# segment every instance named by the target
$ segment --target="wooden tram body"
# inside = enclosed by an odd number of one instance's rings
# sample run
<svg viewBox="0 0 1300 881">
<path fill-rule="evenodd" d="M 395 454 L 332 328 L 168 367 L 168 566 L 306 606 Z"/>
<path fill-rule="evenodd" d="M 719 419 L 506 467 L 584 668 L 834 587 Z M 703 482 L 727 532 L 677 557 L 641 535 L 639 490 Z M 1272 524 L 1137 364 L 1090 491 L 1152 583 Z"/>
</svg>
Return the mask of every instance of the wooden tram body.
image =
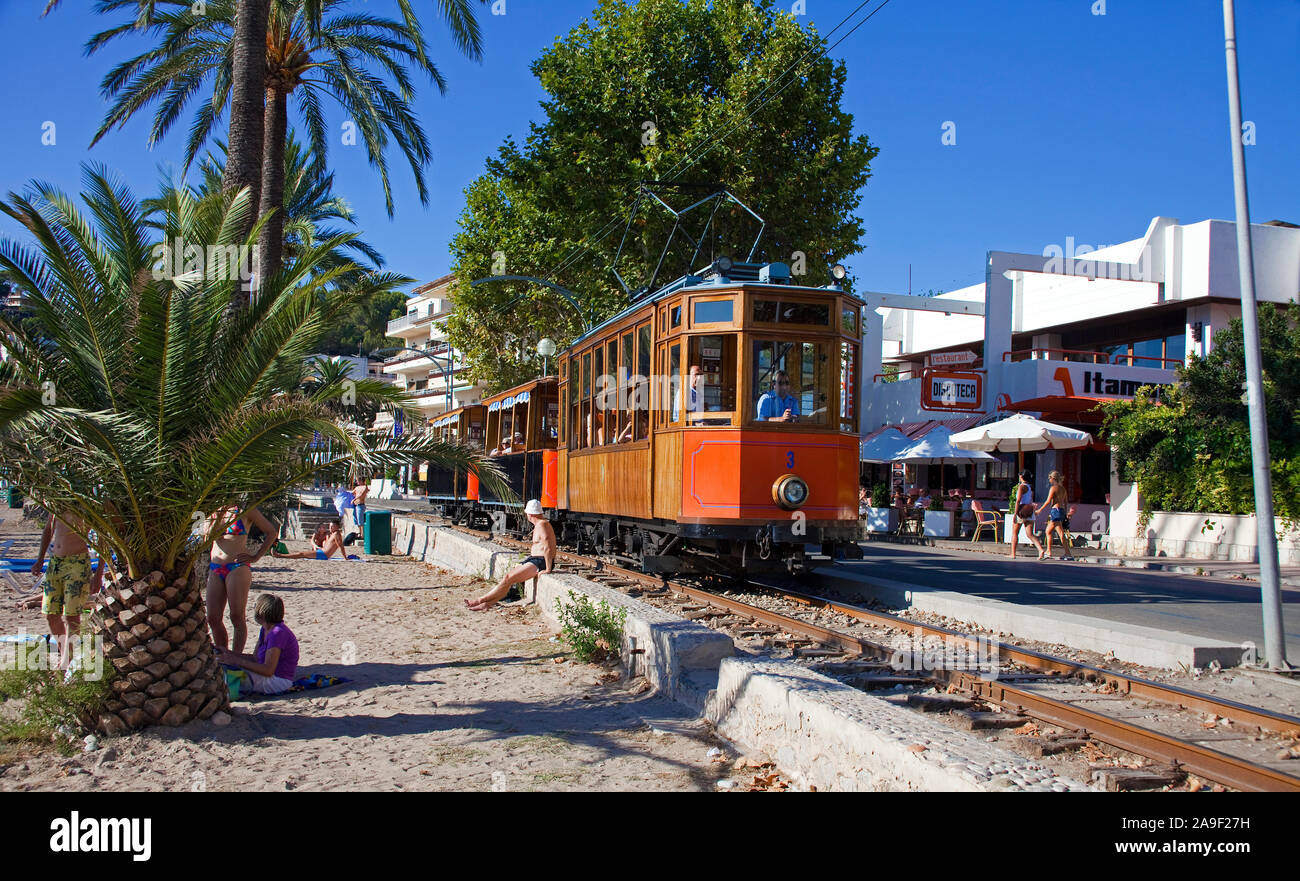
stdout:
<svg viewBox="0 0 1300 881">
<path fill-rule="evenodd" d="M 861 300 L 839 289 L 794 286 L 784 265 L 733 264 L 722 274 L 686 276 L 641 299 L 573 342 L 557 359 L 559 374 L 522 385 L 436 419 L 433 425 L 489 453 L 514 432 L 523 434 L 523 450 L 494 456 L 520 499 L 540 498 L 562 544 L 620 559 L 656 573 L 796 572 L 804 568 L 806 545 L 859 557 L 858 479 Z M 479 494 L 474 476 L 439 476 L 443 492 L 435 497 L 431 475 L 430 503 L 453 520 L 521 533 L 530 527 L 518 510 Z M 478 441 L 465 429 L 481 410 L 483 435 Z M 782 393 L 776 385 L 783 375 L 790 383 Z"/>
<path fill-rule="evenodd" d="M 565 543 L 635 561 L 651 572 L 722 572 L 802 569 L 806 544 L 860 557 L 857 500 L 859 438 L 857 397 L 860 386 L 859 325 L 862 301 L 838 289 L 795 286 L 783 265 L 736 264 L 710 277 L 687 276 L 640 300 L 574 342 L 559 358 L 561 426 L 554 523 Z M 760 402 L 780 372 L 789 378 L 798 413 L 787 423 L 759 417 Z"/>
<path fill-rule="evenodd" d="M 542 497 L 543 479 L 548 463 L 553 475 L 559 425 L 556 377 L 541 377 L 487 398 L 480 404 L 461 407 L 434 419 L 429 427 L 444 440 L 461 441 L 479 453 L 491 454 L 508 442 L 509 449 L 492 456 L 513 489 L 522 499 Z M 483 527 L 494 526 L 493 511 L 509 513 L 507 505 L 485 488 L 481 488 L 474 474 L 435 469 L 429 472 L 427 487 L 430 503 L 438 513 L 459 522 Z M 501 522 L 521 519 L 517 514 Z"/>
</svg>

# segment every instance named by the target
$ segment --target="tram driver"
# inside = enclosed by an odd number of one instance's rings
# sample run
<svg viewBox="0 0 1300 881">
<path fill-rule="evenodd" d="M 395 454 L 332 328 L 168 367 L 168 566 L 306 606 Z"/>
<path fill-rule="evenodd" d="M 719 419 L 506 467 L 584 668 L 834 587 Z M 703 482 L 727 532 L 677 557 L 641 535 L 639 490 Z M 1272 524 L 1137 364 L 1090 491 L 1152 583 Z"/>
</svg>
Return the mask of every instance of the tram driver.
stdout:
<svg viewBox="0 0 1300 881">
<path fill-rule="evenodd" d="M 771 391 L 763 394 L 758 401 L 757 421 L 796 422 L 800 414 L 800 406 L 798 398 L 791 394 L 791 387 L 787 372 L 778 370 L 773 378 Z"/>
</svg>

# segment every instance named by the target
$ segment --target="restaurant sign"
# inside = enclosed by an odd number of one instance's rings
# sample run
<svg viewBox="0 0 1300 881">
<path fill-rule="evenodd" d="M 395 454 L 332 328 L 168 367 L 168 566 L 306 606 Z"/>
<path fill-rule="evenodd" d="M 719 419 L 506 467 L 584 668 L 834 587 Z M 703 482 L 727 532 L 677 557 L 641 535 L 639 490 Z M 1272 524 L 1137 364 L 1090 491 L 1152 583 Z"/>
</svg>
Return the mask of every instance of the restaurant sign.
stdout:
<svg viewBox="0 0 1300 881">
<path fill-rule="evenodd" d="M 976 353 L 969 351 L 959 351 L 957 352 L 947 352 L 933 353 L 927 356 L 927 365 L 933 367 L 954 367 L 972 364 L 977 360 Z"/>
</svg>

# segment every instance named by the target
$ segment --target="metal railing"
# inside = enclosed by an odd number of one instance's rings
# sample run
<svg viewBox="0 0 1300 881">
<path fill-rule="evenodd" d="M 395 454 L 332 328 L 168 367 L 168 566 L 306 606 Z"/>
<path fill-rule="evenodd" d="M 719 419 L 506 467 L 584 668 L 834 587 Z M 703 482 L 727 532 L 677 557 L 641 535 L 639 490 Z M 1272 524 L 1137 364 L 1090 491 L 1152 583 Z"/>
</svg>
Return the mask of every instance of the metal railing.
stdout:
<svg viewBox="0 0 1300 881">
<path fill-rule="evenodd" d="M 452 347 L 445 341 L 432 343 L 417 351 L 405 350 L 398 355 L 383 362 L 385 368 L 399 364 L 424 358 L 437 357 L 446 357 L 451 354 Z"/>
<path fill-rule="evenodd" d="M 1158 362 L 1162 369 L 1173 369 L 1164 365 L 1182 367 L 1184 363 L 1182 359 L 1166 358 L 1155 356 L 1120 354 L 1113 355 L 1104 351 L 1078 350 L 1042 347 L 1003 352 L 1003 362 L 1019 362 L 1029 360 L 1055 360 L 1079 363 L 1110 364 L 1132 366 L 1141 366 L 1133 363 L 1139 361 L 1151 361 Z M 1065 357 L 1052 358 L 1055 353 Z"/>
<path fill-rule="evenodd" d="M 392 320 L 387 323 L 386 331 L 390 336 L 394 332 L 431 321 L 435 317 L 433 313 L 427 312 L 423 314 L 409 314 Z"/>
</svg>

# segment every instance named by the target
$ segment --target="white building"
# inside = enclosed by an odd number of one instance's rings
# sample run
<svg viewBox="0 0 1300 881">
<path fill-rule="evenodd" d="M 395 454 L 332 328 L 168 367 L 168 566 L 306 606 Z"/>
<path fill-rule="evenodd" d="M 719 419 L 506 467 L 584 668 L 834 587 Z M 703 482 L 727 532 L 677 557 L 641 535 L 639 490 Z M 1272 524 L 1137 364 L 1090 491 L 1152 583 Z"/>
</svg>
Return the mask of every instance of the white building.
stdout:
<svg viewBox="0 0 1300 881">
<path fill-rule="evenodd" d="M 939 419 L 958 429 L 1003 411 L 1029 412 L 1055 422 L 1096 430 L 1102 420 L 1095 408 L 1102 399 L 1131 398 L 1140 385 L 1171 383 L 1187 355 L 1208 353 L 1215 333 L 1241 314 L 1235 223 L 1216 219 L 1183 225 L 1174 218 L 1154 217 L 1142 237 L 1096 250 L 1069 240 L 1036 255 L 989 251 L 984 282 L 930 298 L 869 293 L 864 327 L 864 436 L 890 424 L 918 429 L 918 423 Z M 1286 304 L 1300 296 L 1300 226 L 1277 221 L 1252 225 L 1257 301 Z M 1108 497 L 1123 490 L 1112 484 L 1109 451 L 1099 443 L 1091 450 L 1042 453 L 1033 464 L 1039 493 L 1045 490 L 1048 470 L 1062 470 L 1083 513 L 1091 518 L 1094 506 L 1109 519 Z"/>
<path fill-rule="evenodd" d="M 445 322 L 452 305 L 450 288 L 455 276 L 447 275 L 421 286 L 413 291 L 407 302 L 407 314 L 388 323 L 386 335 L 400 339 L 409 350 L 396 352 L 383 362 L 383 372 L 412 395 L 421 415 L 427 419 L 464 405 L 480 403 L 483 393 L 483 385 L 466 382 L 463 377 L 465 368 L 459 355 L 447 341 Z"/>
</svg>

